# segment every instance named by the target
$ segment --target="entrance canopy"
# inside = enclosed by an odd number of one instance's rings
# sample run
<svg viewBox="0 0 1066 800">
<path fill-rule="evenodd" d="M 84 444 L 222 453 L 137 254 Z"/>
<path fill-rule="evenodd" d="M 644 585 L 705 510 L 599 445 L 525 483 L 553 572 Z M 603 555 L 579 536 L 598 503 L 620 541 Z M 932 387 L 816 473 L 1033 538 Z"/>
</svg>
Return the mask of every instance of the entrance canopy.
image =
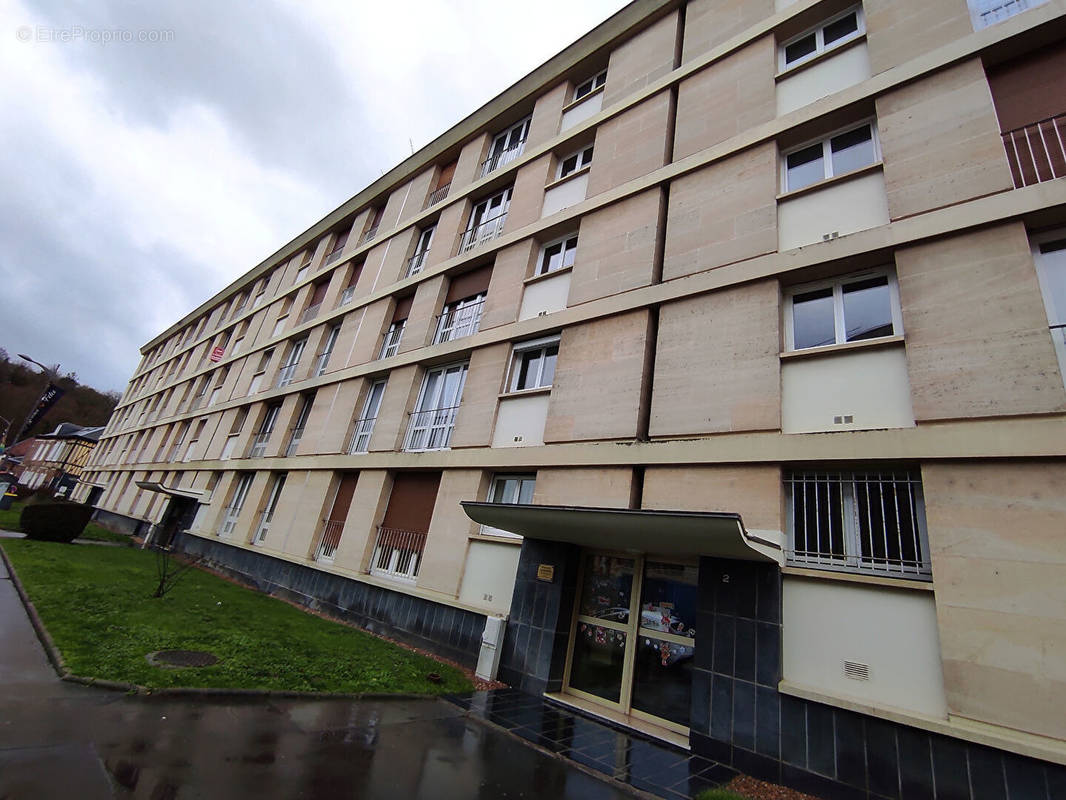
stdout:
<svg viewBox="0 0 1066 800">
<path fill-rule="evenodd" d="M 150 491 L 161 493 L 172 497 L 196 500 L 203 502 L 205 492 L 198 490 L 174 488 L 165 487 L 160 481 L 135 481 L 136 485 L 140 488 Z"/>
<path fill-rule="evenodd" d="M 747 533 L 739 515 L 733 513 L 614 509 L 586 507 L 488 503 L 465 501 L 461 504 L 469 518 L 476 522 L 530 538 L 571 543 L 590 548 L 654 553 L 664 555 L 702 555 L 736 559 L 779 563 L 779 544 Z"/>
</svg>

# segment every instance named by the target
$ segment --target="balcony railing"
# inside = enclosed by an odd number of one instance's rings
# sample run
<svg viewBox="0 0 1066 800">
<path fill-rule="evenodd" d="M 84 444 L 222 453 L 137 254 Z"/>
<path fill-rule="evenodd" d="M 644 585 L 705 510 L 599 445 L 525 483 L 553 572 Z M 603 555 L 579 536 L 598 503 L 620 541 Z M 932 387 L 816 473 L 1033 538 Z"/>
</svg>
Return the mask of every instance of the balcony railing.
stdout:
<svg viewBox="0 0 1066 800">
<path fill-rule="evenodd" d="M 1066 112 L 1002 134 L 1003 141 L 1015 186 L 1017 188 L 1066 176 L 1066 147 L 1064 143 L 1064 130 L 1066 126 Z"/>
<path fill-rule="evenodd" d="M 428 248 L 414 254 L 408 261 L 405 277 L 410 277 L 421 272 L 425 262 L 429 250 Z"/>
<path fill-rule="evenodd" d="M 486 242 L 498 237 L 501 233 L 507 216 L 505 212 L 464 231 L 460 236 L 458 254 L 463 254 Z"/>
<path fill-rule="evenodd" d="M 478 178 L 482 177 L 516 159 L 522 154 L 526 140 L 523 139 L 509 148 L 491 156 L 481 163 Z"/>
<path fill-rule="evenodd" d="M 296 428 L 292 431 L 292 435 L 285 451 L 285 457 L 290 457 L 294 455 L 302 438 L 305 429 L 301 427 L 302 428 Z"/>
<path fill-rule="evenodd" d="M 433 409 L 411 413 L 408 429 L 403 450 L 408 451 L 419 452 L 423 451 L 447 449 L 449 445 L 459 406 L 454 406 L 446 408 Z"/>
<path fill-rule="evenodd" d="M 272 519 L 272 513 L 265 509 L 261 514 L 259 523 L 253 536 L 252 543 L 260 543 L 264 541 L 269 531 L 270 524 Z"/>
<path fill-rule="evenodd" d="M 322 302 L 310 306 L 302 313 L 298 324 L 303 324 L 315 318 L 318 314 L 322 307 Z"/>
<path fill-rule="evenodd" d="M 333 521 L 327 520 L 324 524 L 322 537 L 315 558 L 316 560 L 327 561 L 332 561 L 335 555 L 339 545 L 343 531 L 344 525 L 344 521 Z"/>
<path fill-rule="evenodd" d="M 355 286 L 350 286 L 345 289 L 339 298 L 338 307 L 345 305 L 353 299 L 355 291 Z"/>
<path fill-rule="evenodd" d="M 376 417 L 367 417 L 357 420 L 353 424 L 353 428 L 351 437 L 346 450 L 347 454 L 352 455 L 368 452 L 368 447 L 376 419 Z"/>
<path fill-rule="evenodd" d="M 481 300 L 444 313 L 437 316 L 436 330 L 434 338 L 434 344 L 446 342 L 474 334 L 478 331 L 480 322 L 483 315 L 485 301 Z"/>
<path fill-rule="evenodd" d="M 298 363 L 293 363 L 283 366 L 279 372 L 276 385 L 279 388 L 286 386 L 292 382 Z"/>
<path fill-rule="evenodd" d="M 380 353 L 379 358 L 383 359 L 396 355 L 405 327 L 404 325 L 394 329 L 391 329 L 384 334 L 382 346 Z"/>
<path fill-rule="evenodd" d="M 232 533 L 236 526 L 240 511 L 240 508 L 227 507 L 218 531 L 219 538 L 228 538 Z"/>
<path fill-rule="evenodd" d="M 451 181 L 435 190 L 429 195 L 423 207 L 424 210 L 442 201 L 448 196 L 451 184 Z"/>
<path fill-rule="evenodd" d="M 373 240 L 376 236 L 380 227 L 375 225 L 375 226 L 366 231 L 361 239 L 360 244 L 364 244 L 369 242 Z"/>
<path fill-rule="evenodd" d="M 421 562 L 427 536 L 425 532 L 410 531 L 379 526 L 370 570 L 371 574 L 382 576 L 397 580 L 412 582 L 416 579 Z"/>
<path fill-rule="evenodd" d="M 313 373 L 316 377 L 324 374 L 332 353 L 332 349 L 321 353 L 317 356 Z"/>
<path fill-rule="evenodd" d="M 333 263 L 341 258 L 344 253 L 345 247 L 342 246 L 326 255 L 322 265 L 323 267 Z"/>
<path fill-rule="evenodd" d="M 264 456 L 267 444 L 271 435 L 270 431 L 257 433 L 253 440 L 248 457 L 251 458 L 259 458 Z"/>
</svg>

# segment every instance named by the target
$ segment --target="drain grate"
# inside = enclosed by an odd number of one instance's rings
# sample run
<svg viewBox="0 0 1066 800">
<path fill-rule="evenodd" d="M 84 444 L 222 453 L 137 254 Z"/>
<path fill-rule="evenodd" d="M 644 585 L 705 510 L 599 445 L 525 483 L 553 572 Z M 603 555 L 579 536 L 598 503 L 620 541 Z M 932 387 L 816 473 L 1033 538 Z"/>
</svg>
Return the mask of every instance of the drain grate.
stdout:
<svg viewBox="0 0 1066 800">
<path fill-rule="evenodd" d="M 178 668 L 211 666 L 219 662 L 219 658 L 210 652 L 191 650 L 164 650 L 150 653 L 145 657 L 151 665 L 161 667 L 174 667 Z"/>
</svg>

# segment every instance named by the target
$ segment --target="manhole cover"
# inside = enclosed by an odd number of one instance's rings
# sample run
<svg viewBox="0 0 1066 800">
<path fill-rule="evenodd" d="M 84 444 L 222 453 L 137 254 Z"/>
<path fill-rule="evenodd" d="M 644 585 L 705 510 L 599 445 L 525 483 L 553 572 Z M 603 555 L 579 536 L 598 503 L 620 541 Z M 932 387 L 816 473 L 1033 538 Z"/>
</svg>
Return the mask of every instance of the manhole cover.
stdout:
<svg viewBox="0 0 1066 800">
<path fill-rule="evenodd" d="M 214 665 L 219 661 L 218 657 L 209 652 L 190 650 L 165 650 L 151 653 L 147 655 L 147 661 L 154 666 L 165 667 L 200 667 Z"/>
</svg>

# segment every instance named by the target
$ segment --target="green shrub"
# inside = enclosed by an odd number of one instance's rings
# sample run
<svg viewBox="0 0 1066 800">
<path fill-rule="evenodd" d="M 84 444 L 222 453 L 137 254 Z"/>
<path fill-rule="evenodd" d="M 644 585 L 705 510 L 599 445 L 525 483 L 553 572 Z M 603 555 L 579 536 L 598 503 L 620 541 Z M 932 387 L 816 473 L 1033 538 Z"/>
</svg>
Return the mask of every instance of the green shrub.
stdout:
<svg viewBox="0 0 1066 800">
<path fill-rule="evenodd" d="M 68 502 L 59 502 L 53 501 L 25 505 L 20 516 L 20 527 L 28 538 L 44 541 L 63 542 L 70 542 L 79 536 L 90 519 L 93 509 L 84 505 Z"/>
</svg>

